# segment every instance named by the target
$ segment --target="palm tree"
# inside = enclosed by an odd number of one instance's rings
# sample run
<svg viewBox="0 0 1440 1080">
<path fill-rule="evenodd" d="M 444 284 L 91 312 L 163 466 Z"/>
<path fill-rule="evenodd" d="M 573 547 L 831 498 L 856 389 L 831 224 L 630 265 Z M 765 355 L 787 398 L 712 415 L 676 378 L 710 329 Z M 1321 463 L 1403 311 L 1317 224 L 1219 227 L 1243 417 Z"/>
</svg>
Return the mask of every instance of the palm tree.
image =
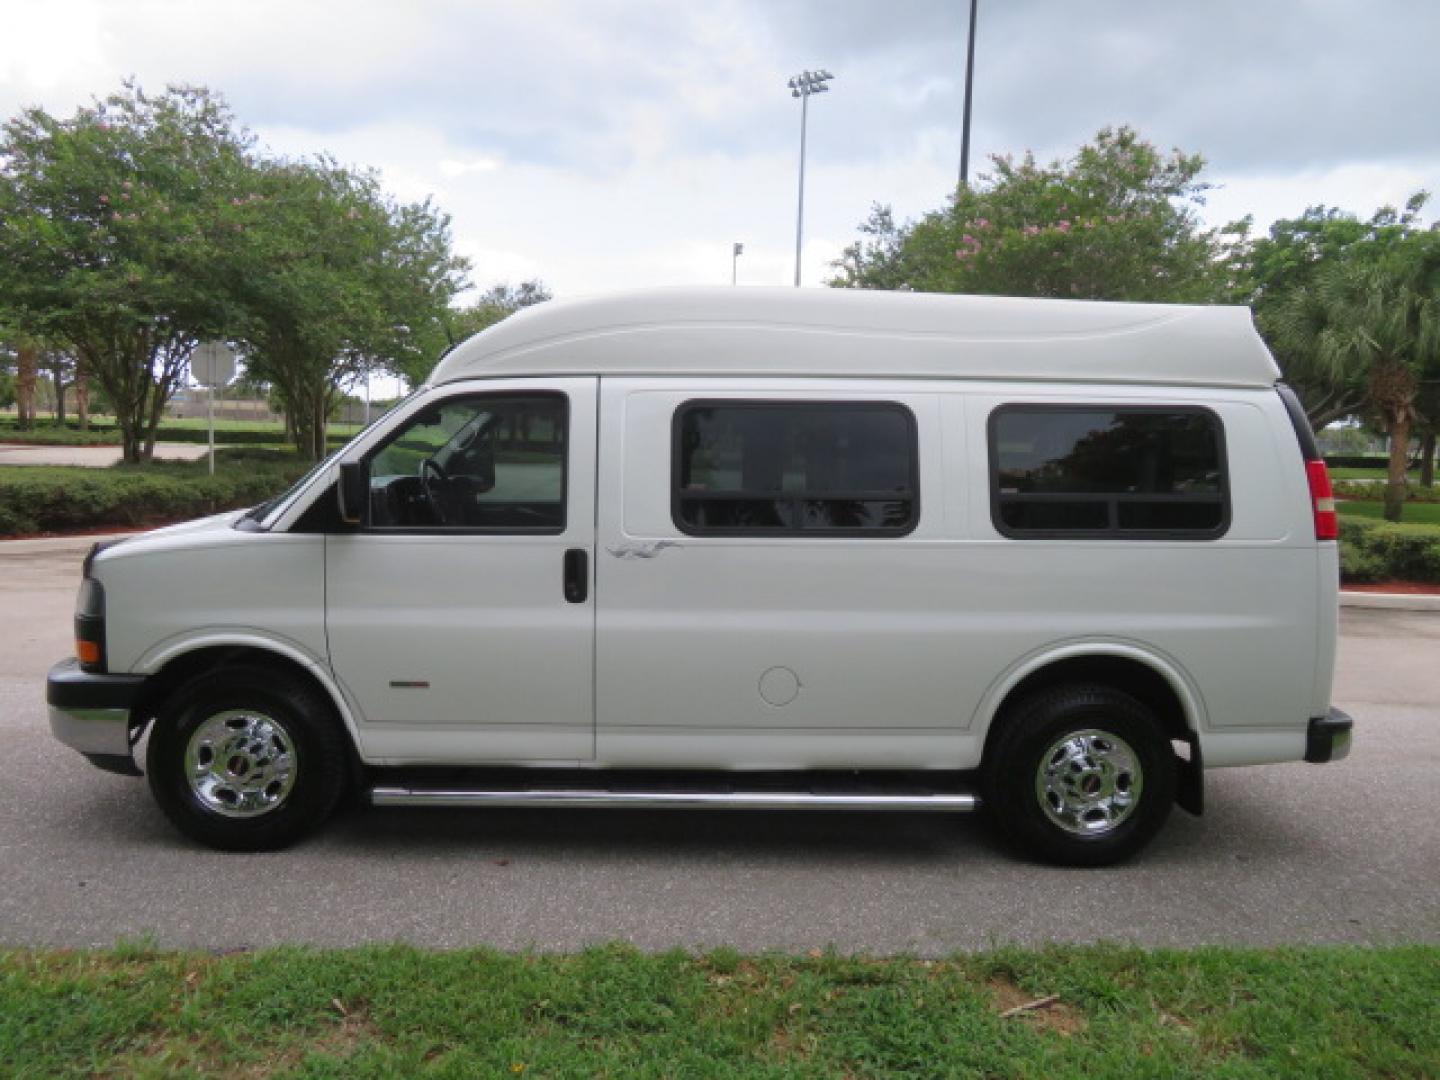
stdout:
<svg viewBox="0 0 1440 1080">
<path fill-rule="evenodd" d="M 1406 471 L 1411 433 L 1418 418 L 1417 401 L 1427 369 L 1435 368 L 1440 341 L 1440 314 L 1436 284 L 1440 277 L 1440 246 L 1427 242 L 1408 246 L 1394 257 L 1372 262 L 1337 264 L 1318 275 L 1312 289 L 1298 292 L 1280 315 L 1277 329 L 1288 343 L 1305 351 L 1316 367 L 1338 384 L 1363 381 L 1367 410 L 1376 414 L 1391 443 L 1383 514 L 1389 521 L 1400 521 L 1407 492 Z"/>
</svg>

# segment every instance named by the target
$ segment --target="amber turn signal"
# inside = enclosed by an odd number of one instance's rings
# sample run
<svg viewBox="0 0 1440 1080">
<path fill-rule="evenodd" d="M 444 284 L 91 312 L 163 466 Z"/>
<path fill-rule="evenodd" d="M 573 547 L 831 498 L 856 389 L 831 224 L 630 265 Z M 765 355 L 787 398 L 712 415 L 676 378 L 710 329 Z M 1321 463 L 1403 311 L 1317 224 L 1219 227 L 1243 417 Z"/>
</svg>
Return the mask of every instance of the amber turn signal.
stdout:
<svg viewBox="0 0 1440 1080">
<path fill-rule="evenodd" d="M 76 640 L 76 655 L 82 664 L 98 665 L 101 661 L 101 645 L 97 642 L 81 640 Z"/>
</svg>

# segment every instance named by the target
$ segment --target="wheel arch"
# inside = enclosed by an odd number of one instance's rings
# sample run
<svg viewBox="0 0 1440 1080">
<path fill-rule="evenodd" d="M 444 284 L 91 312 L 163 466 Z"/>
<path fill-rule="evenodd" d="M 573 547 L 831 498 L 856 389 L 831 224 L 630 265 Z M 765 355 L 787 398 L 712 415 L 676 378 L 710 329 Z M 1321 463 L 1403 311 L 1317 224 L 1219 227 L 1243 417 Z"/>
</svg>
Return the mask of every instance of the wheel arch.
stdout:
<svg viewBox="0 0 1440 1080">
<path fill-rule="evenodd" d="M 1205 718 L 1203 699 L 1178 663 L 1148 648 L 1121 642 L 1073 642 L 1040 650 L 1021 660 L 994 683 L 981 702 L 976 716 L 985 733 L 982 761 L 987 760 L 997 732 L 1002 728 L 1007 710 L 1017 702 L 1045 688 L 1070 683 L 1090 683 L 1113 687 L 1133 696 L 1153 712 L 1173 740 L 1187 742 L 1198 763 L 1199 737 Z"/>
<path fill-rule="evenodd" d="M 147 654 L 138 668 L 146 674 L 146 681 L 131 715 L 147 725 L 166 697 L 185 681 L 202 671 L 241 664 L 257 665 L 285 672 L 308 684 L 330 702 L 346 734 L 354 765 L 360 765 L 358 732 L 354 715 L 339 687 L 322 664 L 306 651 L 293 643 L 253 634 L 213 634 L 166 643 Z"/>
</svg>

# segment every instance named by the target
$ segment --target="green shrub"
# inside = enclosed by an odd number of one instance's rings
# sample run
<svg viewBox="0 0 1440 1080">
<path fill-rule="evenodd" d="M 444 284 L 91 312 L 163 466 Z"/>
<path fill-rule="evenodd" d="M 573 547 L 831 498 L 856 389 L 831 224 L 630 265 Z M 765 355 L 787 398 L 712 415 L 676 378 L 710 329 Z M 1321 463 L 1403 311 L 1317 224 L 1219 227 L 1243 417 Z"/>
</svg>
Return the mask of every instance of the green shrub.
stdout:
<svg viewBox="0 0 1440 1080">
<path fill-rule="evenodd" d="M 119 445 L 121 441 L 118 431 L 108 428 L 95 428 L 84 432 L 75 428 L 46 425 L 24 430 L 11 426 L 0 428 L 0 442 L 29 445 L 72 446 Z"/>
<path fill-rule="evenodd" d="M 141 466 L 119 466 L 109 469 L 18 467 L 0 469 L 0 535 L 70 531 L 108 527 L 134 527 L 186 519 L 257 504 L 281 492 L 303 473 L 307 465 L 290 454 L 248 449 L 217 454 L 219 467 L 214 477 L 208 474 L 206 463 L 164 462 Z"/>
<path fill-rule="evenodd" d="M 1342 468 L 1366 468 L 1385 469 L 1388 465 L 1388 454 L 1325 454 L 1324 459 L 1329 469 Z"/>
<path fill-rule="evenodd" d="M 1350 538 L 1342 538 L 1340 542 L 1341 581 L 1352 583 L 1371 583 L 1387 579 L 1391 575 L 1387 573 L 1385 563 L 1381 557 Z"/>
<path fill-rule="evenodd" d="M 1440 529 L 1434 526 L 1398 524 L 1342 518 L 1340 546 L 1342 580 L 1358 583 L 1391 579 L 1436 584 L 1440 584 Z"/>
<path fill-rule="evenodd" d="M 1333 483 L 1334 492 L 1337 498 L 1349 500 L 1368 501 L 1383 501 L 1386 486 L 1383 482 L 1373 483 L 1351 480 L 1340 480 Z M 1440 502 L 1440 487 L 1425 488 L 1415 483 L 1410 483 L 1406 502 L 1431 504 Z"/>
</svg>

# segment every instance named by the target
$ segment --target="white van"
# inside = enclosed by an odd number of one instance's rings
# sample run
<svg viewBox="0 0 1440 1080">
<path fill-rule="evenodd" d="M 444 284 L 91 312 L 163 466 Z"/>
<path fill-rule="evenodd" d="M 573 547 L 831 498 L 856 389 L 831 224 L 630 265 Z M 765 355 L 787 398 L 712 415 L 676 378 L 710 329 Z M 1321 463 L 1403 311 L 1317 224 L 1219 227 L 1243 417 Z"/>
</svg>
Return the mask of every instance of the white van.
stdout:
<svg viewBox="0 0 1440 1080">
<path fill-rule="evenodd" d="M 147 726 L 149 783 L 164 812 L 189 836 L 223 849 L 276 848 L 320 824 L 349 789 L 378 805 L 986 810 L 1020 849 L 1052 862 L 1102 865 L 1135 852 L 1160 829 L 1173 803 L 1201 812 L 1203 768 L 1345 757 L 1353 724 L 1329 703 L 1338 624 L 1336 519 L 1325 470 L 1300 407 L 1242 309 L 785 289 L 685 289 L 538 305 L 473 338 L 444 357 L 425 386 L 272 503 L 100 546 L 86 560 L 76 619 L 78 655 L 49 674 L 53 733 L 103 768 L 139 775 L 131 753 Z"/>
</svg>

